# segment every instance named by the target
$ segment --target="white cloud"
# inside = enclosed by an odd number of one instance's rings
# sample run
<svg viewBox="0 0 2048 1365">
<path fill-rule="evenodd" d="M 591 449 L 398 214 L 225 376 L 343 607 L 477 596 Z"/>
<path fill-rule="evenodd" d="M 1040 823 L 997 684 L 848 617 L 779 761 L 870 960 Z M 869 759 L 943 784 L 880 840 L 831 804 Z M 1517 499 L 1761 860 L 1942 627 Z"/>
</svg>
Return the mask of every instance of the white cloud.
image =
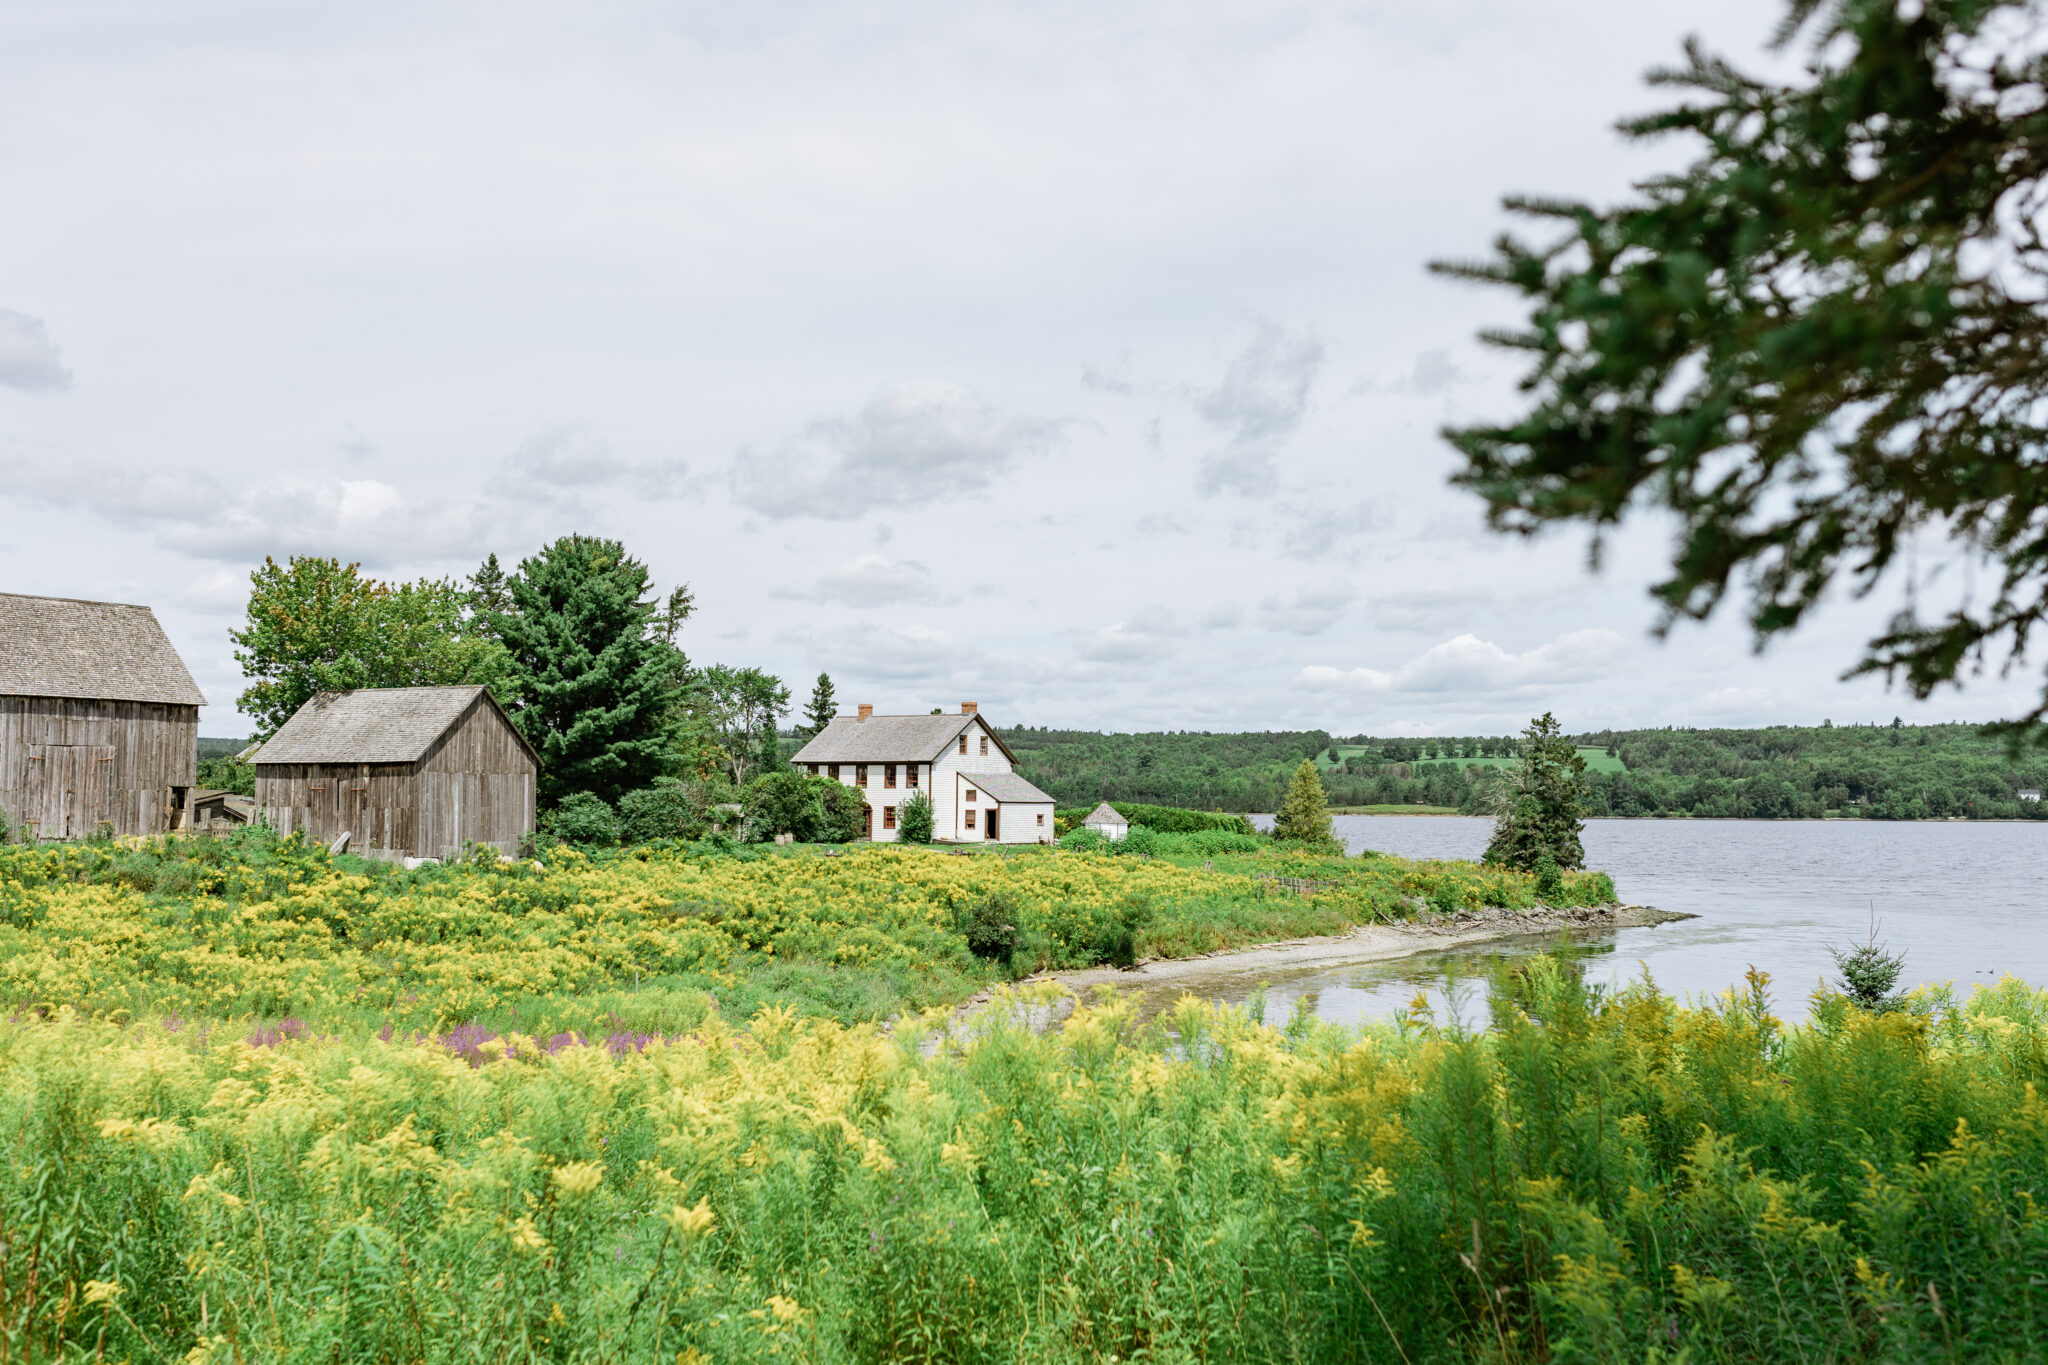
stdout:
<svg viewBox="0 0 2048 1365">
<path fill-rule="evenodd" d="M 1244 606 L 1235 599 L 1226 599 L 1209 604 L 1203 611 L 1201 621 L 1203 628 L 1213 630 L 1232 629 L 1241 625 L 1244 619 Z"/>
<path fill-rule="evenodd" d="M 776 589 L 777 597 L 864 608 L 909 603 L 942 603 L 958 600 L 940 590 L 929 567 L 919 562 L 894 560 L 880 553 L 864 555 L 828 571 L 810 584 Z"/>
<path fill-rule="evenodd" d="M 1291 332 L 1273 322 L 1262 323 L 1252 341 L 1232 363 L 1219 386 L 1199 396 L 1195 407 L 1202 418 L 1227 436 L 1225 444 L 1202 459 L 1198 468 L 1198 489 L 1207 496 L 1230 490 L 1254 498 L 1273 493 L 1277 478 L 1274 459 L 1281 446 L 1296 432 L 1307 410 L 1311 390 L 1324 358 L 1324 346 L 1311 335 Z"/>
<path fill-rule="evenodd" d="M 50 392 L 69 388 L 72 374 L 65 368 L 41 318 L 0 307 L 0 387 L 10 387 L 29 392 Z"/>
<path fill-rule="evenodd" d="M 1377 498 L 1366 497 L 1347 504 L 1334 503 L 1327 498 L 1306 498 L 1290 500 L 1280 522 L 1282 546 L 1289 557 L 1306 561 L 1316 561 L 1331 558 L 1370 533 L 1384 528 L 1387 519 Z"/>
<path fill-rule="evenodd" d="M 1581 681 L 1605 675 L 1614 667 L 1624 641 L 1618 633 L 1605 627 L 1574 631 L 1522 654 L 1513 654 L 1468 632 L 1434 646 L 1391 672 L 1362 666 L 1345 669 L 1313 664 L 1300 670 L 1297 685 L 1313 691 L 1463 695 L 1498 695 Z"/>
<path fill-rule="evenodd" d="M 881 508 L 918 506 L 985 490 L 1026 455 L 1046 449 L 1059 436 L 1057 424 L 1002 416 L 970 391 L 952 383 L 898 384 L 882 391 L 854 417 L 820 420 L 771 451 L 741 450 L 729 475 L 734 498 L 746 507 L 771 517 L 810 516 L 831 520 L 851 519 Z"/>
<path fill-rule="evenodd" d="M 1134 664 L 1155 662 L 1171 656 L 1174 647 L 1168 639 L 1124 623 L 1116 623 L 1093 634 L 1082 643 L 1077 652 L 1082 659 L 1095 663 Z"/>
<path fill-rule="evenodd" d="M 610 444 L 573 424 L 543 432 L 521 445 L 507 462 L 505 473 L 531 488 L 544 492 L 583 493 L 616 490 L 655 500 L 674 499 L 688 492 L 688 463 L 681 458 L 653 461 L 636 461 L 621 456 Z"/>
<path fill-rule="evenodd" d="M 1270 631 L 1308 636 L 1319 634 L 1331 627 L 1357 598 L 1356 590 L 1347 582 L 1335 581 L 1303 586 L 1289 599 L 1277 594 L 1269 595 L 1258 603 L 1259 625 Z"/>
</svg>

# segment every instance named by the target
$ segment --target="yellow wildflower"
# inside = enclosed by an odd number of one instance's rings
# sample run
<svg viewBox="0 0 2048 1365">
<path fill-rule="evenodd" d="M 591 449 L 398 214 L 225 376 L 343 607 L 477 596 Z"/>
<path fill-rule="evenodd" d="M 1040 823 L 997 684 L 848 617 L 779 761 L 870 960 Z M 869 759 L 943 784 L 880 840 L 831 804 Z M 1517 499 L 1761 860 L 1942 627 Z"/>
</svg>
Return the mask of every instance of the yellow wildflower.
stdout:
<svg viewBox="0 0 2048 1365">
<path fill-rule="evenodd" d="M 123 1291 L 123 1287 L 116 1281 L 88 1280 L 83 1287 L 83 1302 L 89 1305 L 113 1305 Z"/>
<path fill-rule="evenodd" d="M 716 1216 L 709 1206 L 707 1198 L 701 1198 L 695 1206 L 686 1206 L 677 1202 L 665 1216 L 672 1230 L 687 1243 L 695 1240 L 711 1230 L 716 1221 Z"/>
<path fill-rule="evenodd" d="M 534 1225 L 530 1214 L 522 1214 L 511 1227 L 511 1243 L 514 1249 L 523 1253 L 544 1254 L 549 1248 L 549 1244 Z"/>
<path fill-rule="evenodd" d="M 578 1201 L 596 1191 L 603 1181 L 603 1168 L 595 1163 L 585 1162 L 572 1162 L 556 1168 L 551 1175 L 563 1198 Z"/>
</svg>

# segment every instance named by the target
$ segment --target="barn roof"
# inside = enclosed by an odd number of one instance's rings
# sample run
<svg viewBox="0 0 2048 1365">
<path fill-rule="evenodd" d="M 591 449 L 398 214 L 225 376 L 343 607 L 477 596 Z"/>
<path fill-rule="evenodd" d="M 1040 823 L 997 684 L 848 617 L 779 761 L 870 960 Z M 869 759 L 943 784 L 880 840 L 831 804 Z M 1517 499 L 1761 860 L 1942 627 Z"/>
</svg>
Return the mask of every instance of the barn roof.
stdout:
<svg viewBox="0 0 2048 1365">
<path fill-rule="evenodd" d="M 839 715 L 792 757 L 791 762 L 845 762 L 934 761 L 961 733 L 981 719 L 976 713 L 954 714 L 855 717 Z M 1015 757 L 992 727 L 986 727 L 1000 749 L 1014 762 Z"/>
<path fill-rule="evenodd" d="M 1000 803 L 1052 803 L 1053 798 L 1016 773 L 984 773 L 980 774 L 963 774 L 963 780 L 992 796 Z"/>
<path fill-rule="evenodd" d="M 1106 825 L 1128 825 L 1127 819 L 1104 800 L 1082 822 L 1084 827 L 1090 827 Z"/>
<path fill-rule="evenodd" d="M 148 606 L 0 593 L 0 695 L 128 701 L 203 706 L 207 702 Z"/>
<path fill-rule="evenodd" d="M 319 695 L 308 701 L 264 744 L 255 759 L 256 765 L 340 763 L 411 763 L 419 761 L 489 691 L 480 685 L 369 689 Z M 519 741 L 532 751 L 522 735 Z"/>
</svg>

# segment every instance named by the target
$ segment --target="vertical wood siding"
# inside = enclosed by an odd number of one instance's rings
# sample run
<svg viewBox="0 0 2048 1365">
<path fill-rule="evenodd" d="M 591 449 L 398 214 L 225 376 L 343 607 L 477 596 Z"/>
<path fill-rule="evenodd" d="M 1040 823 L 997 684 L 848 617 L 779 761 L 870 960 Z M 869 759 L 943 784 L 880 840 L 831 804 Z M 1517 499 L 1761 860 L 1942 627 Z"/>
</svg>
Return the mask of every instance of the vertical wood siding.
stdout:
<svg viewBox="0 0 2048 1365">
<path fill-rule="evenodd" d="M 33 821 L 39 838 L 82 837 L 103 822 L 116 834 L 141 836 L 168 830 L 174 805 L 173 790 L 195 783 L 198 712 L 195 706 L 103 700 L 0 696 L 0 807 L 12 828 Z"/>
<path fill-rule="evenodd" d="M 482 699 L 449 729 L 418 764 L 257 764 L 257 815 L 281 833 L 303 831 L 308 839 L 329 842 L 348 831 L 353 850 L 442 858 L 473 842 L 493 845 L 509 855 L 535 826 L 537 765 L 498 709 Z"/>
</svg>

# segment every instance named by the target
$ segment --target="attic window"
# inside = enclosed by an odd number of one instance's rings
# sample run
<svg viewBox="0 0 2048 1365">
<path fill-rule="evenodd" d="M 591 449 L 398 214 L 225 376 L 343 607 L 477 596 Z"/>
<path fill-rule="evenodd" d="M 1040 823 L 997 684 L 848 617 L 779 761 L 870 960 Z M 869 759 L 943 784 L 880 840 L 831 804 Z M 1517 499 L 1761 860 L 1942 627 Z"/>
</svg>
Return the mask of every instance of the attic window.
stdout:
<svg viewBox="0 0 2048 1365">
<path fill-rule="evenodd" d="M 988 755 L 988 737 L 982 736 L 979 742 L 979 752 L 982 757 Z"/>
<path fill-rule="evenodd" d="M 959 744 L 958 753 L 964 757 L 968 752 L 968 741 L 964 732 L 959 738 Z"/>
<path fill-rule="evenodd" d="M 969 802 L 973 802 L 977 800 L 978 794 L 976 790 L 971 788 L 966 791 L 965 799 Z"/>
</svg>

